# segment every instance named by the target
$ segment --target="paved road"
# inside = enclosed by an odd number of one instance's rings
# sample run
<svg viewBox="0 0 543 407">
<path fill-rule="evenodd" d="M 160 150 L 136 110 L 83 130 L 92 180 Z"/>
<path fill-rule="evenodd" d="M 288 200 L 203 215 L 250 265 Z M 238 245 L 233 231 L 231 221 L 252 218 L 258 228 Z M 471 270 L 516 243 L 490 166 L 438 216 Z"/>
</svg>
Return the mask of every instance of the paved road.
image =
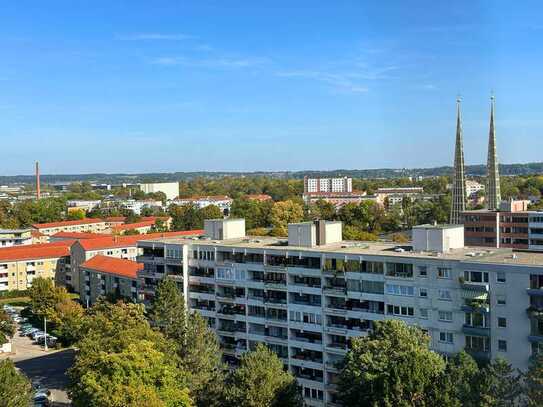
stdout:
<svg viewBox="0 0 543 407">
<path fill-rule="evenodd" d="M 43 387 L 50 389 L 52 393 L 52 398 L 55 406 L 69 406 L 70 404 L 66 391 L 68 380 L 66 373 L 67 369 L 72 365 L 74 356 L 74 351 L 70 349 L 66 350 L 50 350 L 46 352 L 41 346 L 34 344 L 30 338 L 20 336 L 18 331 L 12 341 L 12 349 L 15 354 L 7 355 L 0 355 L 0 359 L 8 357 L 12 359 L 17 367 L 27 375 L 33 383 L 39 384 Z"/>
</svg>

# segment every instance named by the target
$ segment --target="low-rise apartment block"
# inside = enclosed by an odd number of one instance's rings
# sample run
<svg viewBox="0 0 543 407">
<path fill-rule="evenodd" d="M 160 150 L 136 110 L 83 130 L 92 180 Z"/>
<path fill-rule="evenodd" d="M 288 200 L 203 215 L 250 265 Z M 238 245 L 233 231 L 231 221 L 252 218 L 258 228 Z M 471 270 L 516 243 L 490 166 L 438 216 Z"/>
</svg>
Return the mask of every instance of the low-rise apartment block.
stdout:
<svg viewBox="0 0 543 407">
<path fill-rule="evenodd" d="M 67 288 L 81 294 L 82 300 L 85 301 L 84 295 L 85 291 L 85 283 L 80 266 L 85 262 L 97 255 L 107 256 L 117 258 L 134 261 L 140 252 L 137 246 L 138 241 L 143 240 L 150 240 L 171 237 L 185 237 L 200 236 L 203 232 L 203 230 L 155 233 L 144 235 L 114 236 L 109 236 L 101 238 L 91 239 L 82 239 L 77 241 L 72 245 L 70 250 L 71 262 L 71 269 L 67 272 L 64 280 Z"/>
<path fill-rule="evenodd" d="M 461 214 L 461 221 L 465 227 L 465 241 L 466 245 L 509 248 L 527 250 L 543 250 L 543 212 L 539 211 L 531 211 L 527 210 L 529 201 L 503 201 L 498 211 L 485 209 L 466 211 Z"/>
<path fill-rule="evenodd" d="M 32 238 L 32 229 L 0 229 L 0 247 L 8 247 L 24 245 L 29 245 L 33 243 Z"/>
<path fill-rule="evenodd" d="M 206 238 L 197 240 L 172 238 L 138 242 L 141 255 L 137 257 L 144 267 L 139 273 L 141 302 L 152 300 L 157 283 L 164 278 L 174 279 L 184 293 L 189 309 L 200 312 L 217 332 L 227 362 L 236 365 L 239 356 L 260 342 L 266 344 L 277 353 L 302 386 L 306 403 L 311 406 L 334 405 L 338 371 L 337 364 L 348 351 L 351 338 L 366 335 L 376 321 L 387 319 L 399 319 L 422 328 L 431 336 L 431 348 L 447 356 L 465 350 L 478 359 L 489 360 L 501 356 L 520 369 L 526 369 L 531 357 L 543 350 L 543 326 L 537 316 L 543 309 L 543 254 L 500 249 L 464 247 L 463 226 L 426 226 L 415 228 L 413 245 L 398 246 L 391 243 L 342 241 L 338 224 L 325 222 L 289 225 L 289 239 L 246 236 L 239 222 L 229 225 L 232 220 L 206 222 Z"/>
<path fill-rule="evenodd" d="M 401 204 L 404 198 L 408 198 L 414 200 L 423 196 L 424 190 L 422 187 L 398 187 L 396 188 L 378 188 L 377 193 L 376 191 L 377 202 L 387 207 L 392 207 L 396 205 Z"/>
<path fill-rule="evenodd" d="M 138 290 L 138 271 L 143 270 L 143 265 L 136 263 L 135 261 L 101 255 L 97 255 L 79 265 L 84 281 L 84 298 L 88 300 L 88 305 L 94 304 L 100 297 L 107 296 L 112 296 L 131 300 L 136 303 Z"/>
<path fill-rule="evenodd" d="M 107 228 L 106 223 L 101 219 L 96 219 L 88 218 L 86 219 L 67 221 L 53 222 L 49 223 L 33 224 L 32 228 L 42 234 L 49 236 L 53 235 L 59 232 L 84 232 L 99 233 L 105 231 Z"/>
<path fill-rule="evenodd" d="M 188 198 L 179 198 L 175 199 L 172 203 L 179 205 L 194 205 L 200 209 L 212 205 L 219 207 L 224 215 L 228 215 L 233 201 L 233 199 L 225 195 L 217 195 L 213 196 L 196 196 Z"/>
<path fill-rule="evenodd" d="M 66 269 L 70 268 L 70 247 L 75 241 L 65 241 L 61 242 L 20 246 L 0 249 L 0 291 L 15 290 L 25 290 L 31 286 L 34 278 L 38 277 L 49 278 L 61 283 L 58 279 L 61 276 L 66 274 Z"/>
</svg>

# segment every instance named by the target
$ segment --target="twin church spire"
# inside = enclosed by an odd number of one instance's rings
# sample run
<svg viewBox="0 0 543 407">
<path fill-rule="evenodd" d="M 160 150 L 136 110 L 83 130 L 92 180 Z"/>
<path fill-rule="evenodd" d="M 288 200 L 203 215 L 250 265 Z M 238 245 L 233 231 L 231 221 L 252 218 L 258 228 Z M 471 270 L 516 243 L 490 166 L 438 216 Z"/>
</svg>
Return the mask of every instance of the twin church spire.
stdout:
<svg viewBox="0 0 543 407">
<path fill-rule="evenodd" d="M 465 170 L 463 144 L 463 137 L 461 117 L 460 99 L 457 99 L 457 110 L 456 139 L 454 161 L 454 171 L 452 189 L 452 200 L 450 222 L 452 224 L 461 224 L 460 213 L 465 210 L 466 201 Z M 495 104 L 494 95 L 491 99 L 490 126 L 488 147 L 487 168 L 486 201 L 488 210 L 495 210 L 499 209 L 501 198 L 500 188 L 499 165 L 497 155 L 494 116 Z"/>
</svg>

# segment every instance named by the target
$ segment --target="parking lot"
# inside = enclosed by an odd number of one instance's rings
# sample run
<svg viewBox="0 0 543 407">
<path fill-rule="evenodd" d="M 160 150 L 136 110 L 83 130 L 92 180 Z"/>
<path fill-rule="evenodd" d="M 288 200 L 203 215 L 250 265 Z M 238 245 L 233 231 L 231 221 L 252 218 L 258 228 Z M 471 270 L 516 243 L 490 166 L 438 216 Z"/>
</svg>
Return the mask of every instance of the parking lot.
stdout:
<svg viewBox="0 0 543 407">
<path fill-rule="evenodd" d="M 73 364 L 74 353 L 73 349 L 53 350 L 50 349 L 46 351 L 43 347 L 37 344 L 30 338 L 26 336 L 21 336 L 19 328 L 12 340 L 12 354 L 0 354 L 0 359 L 5 358 L 11 358 L 17 367 L 31 380 L 34 385 L 38 385 L 51 391 L 51 395 L 50 399 L 53 406 L 69 406 L 70 402 L 66 392 L 68 381 L 66 374 L 67 369 Z"/>
</svg>

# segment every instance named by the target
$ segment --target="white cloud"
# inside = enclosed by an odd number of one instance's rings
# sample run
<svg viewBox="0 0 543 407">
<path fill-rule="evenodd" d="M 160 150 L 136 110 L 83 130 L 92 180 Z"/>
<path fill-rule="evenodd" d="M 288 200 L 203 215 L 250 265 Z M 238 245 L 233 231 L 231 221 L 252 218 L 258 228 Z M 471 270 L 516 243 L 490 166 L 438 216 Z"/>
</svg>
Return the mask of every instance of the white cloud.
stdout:
<svg viewBox="0 0 543 407">
<path fill-rule="evenodd" d="M 345 92 L 358 93 L 366 93 L 369 89 L 365 86 L 357 82 L 358 80 L 357 74 L 349 73 L 335 73 L 319 71 L 302 70 L 300 71 L 285 71 L 276 73 L 278 77 L 294 78 L 298 77 L 311 79 L 329 84 L 336 90 Z"/>
<path fill-rule="evenodd" d="M 176 66 L 174 65 L 197 67 L 220 69 L 237 69 L 253 67 L 267 63 L 269 60 L 265 58 L 232 58 L 222 57 L 202 59 L 196 59 L 184 57 L 162 57 L 151 60 L 151 63 L 156 65 L 171 66 Z"/>
</svg>

